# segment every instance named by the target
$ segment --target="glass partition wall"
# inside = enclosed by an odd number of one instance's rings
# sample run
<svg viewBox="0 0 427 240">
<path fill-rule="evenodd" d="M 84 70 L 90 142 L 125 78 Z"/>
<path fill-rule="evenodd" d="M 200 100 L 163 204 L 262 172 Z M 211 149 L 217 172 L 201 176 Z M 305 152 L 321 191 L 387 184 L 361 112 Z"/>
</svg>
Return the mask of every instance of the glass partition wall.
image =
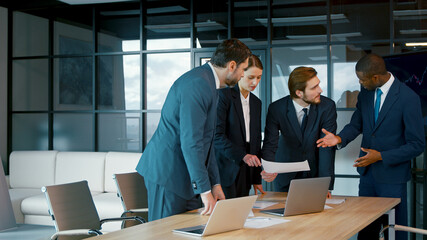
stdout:
<svg viewBox="0 0 427 240">
<path fill-rule="evenodd" d="M 210 56 L 215 48 L 222 40 L 233 37 L 241 39 L 256 53 L 262 55 L 264 67 L 263 79 L 256 93 L 263 102 L 263 124 L 270 103 L 289 94 L 287 83 L 291 71 L 298 66 L 311 66 L 317 69 L 324 95 L 336 101 L 338 113 L 338 132 L 348 122 L 354 110 L 360 88 L 354 69 L 357 60 L 369 52 L 386 55 L 426 50 L 425 41 L 427 34 L 427 3 L 423 1 L 401 0 L 360 1 L 340 0 L 289 1 L 285 0 L 232 0 L 184 1 L 146 0 L 110 4 L 49 6 L 45 8 L 23 7 L 9 8 L 9 34 L 12 40 L 9 44 L 10 93 L 9 100 L 9 152 L 16 150 L 105 151 L 119 151 L 142 152 L 157 127 L 162 106 L 170 86 L 180 75 L 194 67 L 196 62 L 204 62 L 197 56 Z M 361 137 L 344 149 L 336 152 L 336 180 L 334 194 L 357 195 L 358 174 L 351 164 L 358 155 Z"/>
</svg>

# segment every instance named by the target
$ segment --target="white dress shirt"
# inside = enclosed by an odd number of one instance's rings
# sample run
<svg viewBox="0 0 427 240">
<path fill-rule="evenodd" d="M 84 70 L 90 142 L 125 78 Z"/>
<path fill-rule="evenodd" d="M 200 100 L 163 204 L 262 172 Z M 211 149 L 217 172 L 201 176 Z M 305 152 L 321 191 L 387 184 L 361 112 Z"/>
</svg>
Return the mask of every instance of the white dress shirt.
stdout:
<svg viewBox="0 0 427 240">
<path fill-rule="evenodd" d="M 296 102 L 293 99 L 292 101 L 293 103 L 296 111 L 296 115 L 298 119 L 298 121 L 300 125 L 301 126 L 304 114 L 303 108 L 307 108 L 307 115 L 308 115 L 310 108 L 311 105 L 309 105 L 306 107 L 304 107 L 300 105 Z"/>
<path fill-rule="evenodd" d="M 246 136 L 246 142 L 250 142 L 250 109 L 249 104 L 250 92 L 247 97 L 246 99 L 240 92 L 240 97 L 242 105 L 244 119 Z"/>
<path fill-rule="evenodd" d="M 209 61 L 208 64 L 211 68 L 213 72 L 214 77 L 215 79 L 216 89 L 219 89 L 220 87 L 220 83 L 219 78 L 213 66 Z M 200 194 L 206 194 L 211 192 L 211 190 L 209 190 L 203 193 Z M 214 186 L 221 185 L 219 184 L 215 184 Z"/>
<path fill-rule="evenodd" d="M 386 97 L 390 89 L 392 84 L 393 84 L 394 80 L 395 79 L 393 75 L 389 72 L 390 73 L 390 77 L 388 81 L 380 87 L 379 88 L 382 92 L 380 106 L 379 110 L 381 110 L 381 106 L 382 107 Z M 375 108 L 376 95 L 378 94 L 374 94 L 374 100 L 373 102 Z M 376 93 L 376 90 L 375 91 Z"/>
<path fill-rule="evenodd" d="M 213 66 L 209 61 L 208 64 L 211 68 L 212 69 L 215 80 L 216 85 L 216 89 L 219 89 L 220 87 L 220 81 L 218 76 Z"/>
</svg>

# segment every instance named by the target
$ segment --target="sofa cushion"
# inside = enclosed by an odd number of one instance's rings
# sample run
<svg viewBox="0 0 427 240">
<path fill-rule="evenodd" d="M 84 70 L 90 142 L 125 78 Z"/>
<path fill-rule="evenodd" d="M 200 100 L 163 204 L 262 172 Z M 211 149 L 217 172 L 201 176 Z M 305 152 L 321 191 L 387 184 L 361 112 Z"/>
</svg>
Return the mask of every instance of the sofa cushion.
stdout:
<svg viewBox="0 0 427 240">
<path fill-rule="evenodd" d="M 10 170 L 9 174 L 10 178 L 10 188 L 36 188 L 40 192 L 41 187 L 54 184 L 55 170 L 55 159 L 58 151 L 16 151 L 11 153 L 10 158 Z"/>
<path fill-rule="evenodd" d="M 24 216 L 21 210 L 21 204 L 23 200 L 29 197 L 40 194 L 42 190 L 38 189 L 24 189 L 18 188 L 20 189 L 9 189 L 9 192 L 11 200 L 14 213 L 17 223 L 24 223 Z"/>
<path fill-rule="evenodd" d="M 56 167 L 55 180 L 55 184 L 61 184 L 79 181 L 83 180 L 87 180 L 91 192 L 104 192 L 104 176 L 105 160 L 106 152 L 60 152 L 57 154 Z"/>
<path fill-rule="evenodd" d="M 115 183 L 112 177 L 113 174 L 120 173 L 135 172 L 136 165 L 137 165 L 142 154 L 140 153 L 118 152 L 108 152 L 106 156 L 105 165 L 105 192 L 117 192 L 117 188 Z"/>
<path fill-rule="evenodd" d="M 27 224 L 41 225 L 50 226 L 54 226 L 54 222 L 50 216 L 34 215 L 25 215 L 24 219 L 24 223 Z M 47 238 L 45 239 L 49 239 L 51 238 Z"/>
<path fill-rule="evenodd" d="M 123 212 L 123 208 L 121 204 L 120 198 L 118 197 L 116 193 L 101 193 L 103 194 L 93 195 L 93 200 L 99 215 L 100 219 L 109 218 L 120 217 Z"/>
<path fill-rule="evenodd" d="M 30 214 L 31 215 L 40 215 L 49 216 L 48 207 L 47 201 L 44 193 L 41 193 L 36 195 L 28 197 L 23 200 L 21 204 L 21 210 L 24 215 Z"/>
</svg>

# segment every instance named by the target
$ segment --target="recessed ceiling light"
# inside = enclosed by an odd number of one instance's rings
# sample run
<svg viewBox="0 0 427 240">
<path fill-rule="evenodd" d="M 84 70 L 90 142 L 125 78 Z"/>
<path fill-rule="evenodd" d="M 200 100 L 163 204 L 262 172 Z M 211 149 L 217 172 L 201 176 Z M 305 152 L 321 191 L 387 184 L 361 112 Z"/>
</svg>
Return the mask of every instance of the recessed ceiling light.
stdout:
<svg viewBox="0 0 427 240">
<path fill-rule="evenodd" d="M 90 4 L 94 4 L 111 3 L 118 2 L 135 1 L 133 0 L 59 0 L 59 1 L 72 5 Z"/>
<path fill-rule="evenodd" d="M 415 47 L 418 46 L 427 46 L 427 42 L 417 42 L 419 43 L 415 42 L 413 43 L 406 43 L 405 46 Z"/>
</svg>

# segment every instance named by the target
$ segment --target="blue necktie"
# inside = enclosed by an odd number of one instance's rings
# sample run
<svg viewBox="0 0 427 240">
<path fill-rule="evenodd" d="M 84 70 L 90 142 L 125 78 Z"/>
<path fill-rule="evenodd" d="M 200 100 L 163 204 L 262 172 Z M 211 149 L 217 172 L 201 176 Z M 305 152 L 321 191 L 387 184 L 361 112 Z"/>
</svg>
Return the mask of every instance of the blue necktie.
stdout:
<svg viewBox="0 0 427 240">
<path fill-rule="evenodd" d="M 301 132 L 304 134 L 305 129 L 307 124 L 307 113 L 308 109 L 306 108 L 301 109 L 305 112 L 304 113 L 302 120 L 301 127 Z"/>
<path fill-rule="evenodd" d="M 378 88 L 376 92 L 377 96 L 376 94 L 376 99 L 374 108 L 375 124 L 378 118 L 380 106 L 381 101 L 381 97 L 382 93 L 381 89 Z"/>
</svg>

